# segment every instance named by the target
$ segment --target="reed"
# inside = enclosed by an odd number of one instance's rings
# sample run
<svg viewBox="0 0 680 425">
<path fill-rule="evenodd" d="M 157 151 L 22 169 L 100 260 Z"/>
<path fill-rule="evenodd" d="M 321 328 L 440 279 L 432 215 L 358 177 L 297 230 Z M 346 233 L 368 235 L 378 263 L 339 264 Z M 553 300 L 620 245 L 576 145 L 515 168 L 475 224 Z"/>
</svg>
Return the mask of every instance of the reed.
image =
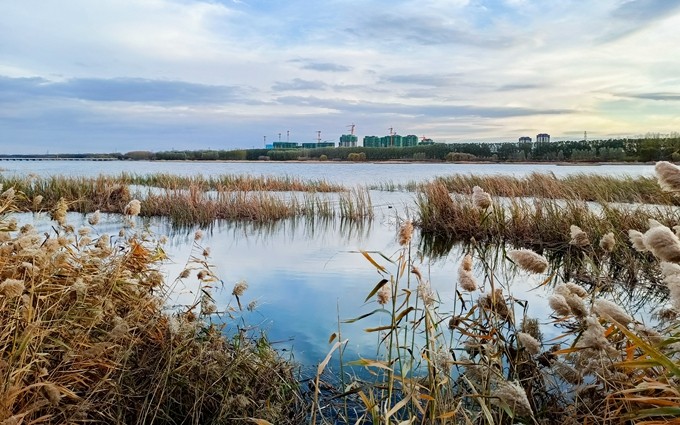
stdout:
<svg viewBox="0 0 680 425">
<path fill-rule="evenodd" d="M 343 192 L 347 190 L 344 186 L 317 179 L 306 180 L 290 176 L 277 177 L 271 176 L 259 176 L 228 174 L 205 176 L 200 175 L 182 176 L 164 173 L 148 174 L 144 175 L 140 174 L 124 173 L 112 178 L 122 184 L 133 184 L 145 186 L 151 186 L 166 189 L 187 189 L 193 187 L 199 187 L 203 190 L 238 191 L 274 191 L 317 192 Z"/>
<path fill-rule="evenodd" d="M 606 288 L 612 275 L 606 266 L 610 250 L 577 244 L 591 286 L 567 278 L 557 279 L 549 302 L 555 312 L 545 321 L 528 316 L 528 303 L 512 295 L 511 278 L 496 269 L 511 260 L 517 264 L 519 273 L 534 273 L 547 285 L 557 273 L 556 266 L 535 251 L 519 250 L 504 253 L 483 242 L 472 241 L 461 261 L 455 296 L 450 300 L 442 300 L 432 289 L 406 242 L 394 257 L 363 253 L 370 264 L 384 277 L 366 296 L 378 305 L 370 312 L 344 322 L 374 321 L 365 331 L 376 334 L 378 357 L 359 359 L 352 364 L 370 369 L 372 378 L 352 385 L 347 394 L 358 394 L 364 406 L 363 414 L 355 423 L 416 423 L 439 424 L 475 423 L 496 424 L 524 423 L 543 424 L 583 423 L 604 424 L 634 423 L 655 424 L 672 422 L 680 416 L 677 380 L 680 375 L 677 348 L 680 325 L 676 311 L 658 323 L 645 325 L 620 295 Z M 680 265 L 665 263 L 664 274 L 674 305 L 680 305 Z M 654 224 L 644 237 L 646 245 L 663 259 L 669 238 L 656 236 L 659 226 Z M 560 336 L 549 341 L 543 338 L 545 327 L 556 327 Z M 470 285 L 473 269 L 484 278 Z M 573 238 L 567 228 L 565 239 Z M 596 239 L 586 232 L 589 241 Z"/>
<path fill-rule="evenodd" d="M 340 217 L 355 220 L 370 220 L 374 216 L 369 191 L 360 187 L 349 191 L 339 186 L 328 184 L 322 181 L 306 182 L 292 178 L 251 177 L 247 176 L 185 177 L 162 174 L 143 176 L 124 174 L 115 177 L 101 176 L 95 178 L 54 176 L 46 178 L 24 177 L 18 178 L 12 177 L 0 179 L 4 187 L 11 187 L 22 195 L 15 198 L 15 205 L 22 210 L 35 211 L 54 211 L 61 199 L 68 199 L 69 210 L 85 213 L 97 212 L 121 212 L 134 196 L 145 200 L 140 215 L 168 217 L 175 226 L 197 224 L 205 226 L 217 220 L 248 220 L 261 222 L 300 217 L 311 218 L 325 218 Z M 130 185 L 138 185 L 133 190 Z"/>
<path fill-rule="evenodd" d="M 647 424 L 677 423 L 680 418 L 678 345 L 680 341 L 680 240 L 670 228 L 677 216 L 669 211 L 643 209 L 630 211 L 605 204 L 596 211 L 586 203 L 539 199 L 530 202 L 514 199 L 489 207 L 479 188 L 470 196 L 450 195 L 447 188 L 439 182 L 426 186 L 420 200 L 422 224 L 436 224 L 432 229 L 452 239 L 468 239 L 452 301 L 439 299 L 411 254 L 410 239 L 398 234 L 404 245 L 393 257 L 362 254 L 384 278 L 369 292 L 366 301 L 374 299 L 379 307 L 346 323 L 384 318 L 365 331 L 378 334 L 378 357 L 354 362 L 371 370 L 373 379 L 363 383 L 358 393 L 366 408 L 361 419 L 375 423 L 515 423 L 552 424 L 575 423 L 612 424 L 626 423 Z M 529 317 L 527 302 L 512 296 L 511 277 L 496 270 L 511 261 L 517 266 L 517 273 L 537 273 L 538 286 L 554 285 L 548 300 L 553 313 L 546 322 Z M 665 288 L 654 294 L 656 320 L 641 320 L 639 301 L 661 284 Z M 627 286 L 616 271 L 632 265 L 629 273 L 653 284 Z M 644 277 L 636 267 L 641 257 L 648 262 L 661 261 L 656 274 Z M 550 259 L 531 249 L 504 250 L 499 242 L 518 241 L 552 255 Z M 541 331 L 549 325 L 558 329 L 559 337 L 546 341 Z M 571 269 L 568 262 L 579 264 L 579 274 L 559 273 L 561 268 Z M 475 282 L 475 268 L 483 277 L 482 282 Z M 632 229 L 630 241 L 625 230 Z M 650 219 L 650 213 L 660 220 Z"/>
<path fill-rule="evenodd" d="M 159 268 L 165 260 L 162 242 L 127 226 L 118 238 L 98 233 L 96 227 L 87 226 L 77 230 L 65 220 L 65 201 L 54 215 L 56 222 L 51 233 L 41 234 L 28 225 L 17 230 L 11 215 L 20 193 L 7 190 L 0 198 L 0 358 L 0 424 L 110 423 L 115 424 L 230 423 L 236 420 L 266 420 L 273 423 L 299 423 L 302 419 L 293 364 L 280 358 L 264 338 L 252 338 L 239 331 L 233 339 L 225 338 L 220 327 L 213 323 L 210 294 L 217 281 L 208 262 L 209 250 L 198 246 L 180 279 L 199 286 L 198 297 L 192 305 L 170 312 L 165 310 L 164 301 L 172 288 Z M 135 222 L 136 205 L 131 202 L 126 220 L 130 225 Z"/>
<path fill-rule="evenodd" d="M 432 182 L 437 182 L 445 186 L 448 191 L 461 194 L 471 193 L 475 186 L 479 186 L 494 197 L 536 197 L 552 199 L 575 200 L 610 203 L 641 203 L 665 205 L 679 205 L 680 201 L 670 193 L 662 189 L 653 177 L 633 177 L 627 176 L 615 177 L 592 174 L 572 174 L 559 178 L 550 173 L 539 173 L 535 172 L 523 177 L 518 177 L 503 175 L 468 175 L 458 174 L 437 178 Z M 393 191 L 399 190 L 412 191 L 420 191 L 429 183 L 419 184 L 412 182 L 404 185 L 399 185 L 392 183 L 376 185 L 373 189 Z"/>
</svg>

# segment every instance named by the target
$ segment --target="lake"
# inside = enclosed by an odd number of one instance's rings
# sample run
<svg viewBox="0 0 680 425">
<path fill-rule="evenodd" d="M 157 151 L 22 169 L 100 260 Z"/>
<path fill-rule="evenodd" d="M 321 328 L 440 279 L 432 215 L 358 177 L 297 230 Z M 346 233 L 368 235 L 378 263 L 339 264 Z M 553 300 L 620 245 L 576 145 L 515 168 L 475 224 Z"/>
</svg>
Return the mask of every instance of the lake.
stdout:
<svg viewBox="0 0 680 425">
<path fill-rule="evenodd" d="M 210 247 L 210 261 L 225 288 L 214 293 L 219 309 L 237 305 L 231 293 L 234 283 L 246 280 L 250 286 L 241 300 L 244 307 L 253 300 L 258 306 L 253 310 L 233 311 L 234 320 L 227 320 L 227 331 L 233 331 L 237 325 L 252 327 L 253 332 L 265 331 L 275 346 L 304 365 L 314 365 L 323 359 L 330 348 L 329 336 L 338 330 L 338 322 L 373 310 L 378 307 L 374 299 L 364 304 L 364 299 L 382 277 L 359 250 L 370 251 L 378 263 L 389 266 L 376 252 L 392 258 L 400 248 L 397 239 L 398 226 L 413 206 L 413 194 L 371 191 L 375 207 L 375 219 L 361 224 L 351 222 L 290 220 L 264 226 L 240 222 L 220 222 L 204 232 L 203 238 L 195 244 L 193 235 L 197 228 L 174 230 L 163 220 L 138 218 L 138 225 L 169 237 L 166 249 L 172 261 L 165 265 L 164 272 L 168 281 L 173 281 L 181 272 L 192 255 L 200 255 L 204 247 Z M 140 174 L 165 173 L 188 175 L 242 174 L 297 177 L 308 180 L 325 180 L 350 186 L 386 183 L 403 184 L 414 181 L 419 182 L 450 174 L 500 174 L 520 177 L 532 172 L 550 172 L 560 176 L 576 173 L 592 173 L 617 176 L 653 176 L 653 165 L 562 166 L 545 164 L 472 164 L 368 163 L 180 162 L 148 162 L 114 161 L 109 162 L 55 161 L 16 162 L 2 161 L 0 165 L 3 174 L 92 176 L 125 172 Z M 550 312 L 543 289 L 533 290 L 545 277 L 504 269 L 498 271 L 499 281 L 517 298 L 529 301 L 529 315 L 547 323 Z M 446 257 L 424 262 L 420 268 L 439 295 L 443 311 L 452 310 L 457 272 L 463 253 L 460 248 L 454 248 Z M 377 315 L 358 323 L 341 325 L 342 338 L 349 338 L 348 357 L 375 357 L 377 335 L 364 332 L 364 328 L 380 325 L 388 316 Z M 177 284 L 171 304 L 186 304 L 195 298 L 197 280 L 194 273 L 189 279 Z M 99 229 L 116 235 L 122 223 L 120 215 L 106 215 Z M 48 219 L 44 215 L 30 216 L 38 226 L 48 226 Z M 84 222 L 82 216 L 71 214 L 70 218 L 76 225 Z M 413 254 L 417 251 L 419 238 L 416 233 L 413 240 Z M 484 272 L 476 267 L 477 280 L 483 282 Z M 548 340 L 552 333 L 545 331 Z"/>
</svg>

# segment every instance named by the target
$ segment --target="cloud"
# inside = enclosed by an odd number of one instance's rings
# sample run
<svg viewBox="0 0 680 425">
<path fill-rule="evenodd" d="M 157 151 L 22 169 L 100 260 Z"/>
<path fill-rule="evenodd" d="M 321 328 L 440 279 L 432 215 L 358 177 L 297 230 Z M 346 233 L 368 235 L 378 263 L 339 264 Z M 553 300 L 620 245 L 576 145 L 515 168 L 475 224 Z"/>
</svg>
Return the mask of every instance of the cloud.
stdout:
<svg viewBox="0 0 680 425">
<path fill-rule="evenodd" d="M 272 86 L 272 90 L 277 91 L 285 91 L 308 90 L 325 90 L 327 86 L 324 82 L 316 80 L 314 81 L 309 80 L 305 80 L 298 78 L 296 78 L 291 81 L 287 82 L 277 82 Z"/>
<path fill-rule="evenodd" d="M 105 102 L 179 103 L 229 103 L 243 98 L 245 90 L 239 87 L 231 86 L 218 86 L 198 84 L 178 81 L 166 81 L 135 78 L 118 78 L 108 79 L 86 78 L 78 78 L 55 82 L 40 77 L 24 78 L 12 78 L 0 76 L 0 98 L 20 100 L 28 95 L 42 97 L 56 97 Z"/>
<path fill-rule="evenodd" d="M 615 41 L 644 29 L 658 21 L 674 15 L 680 7 L 680 2 L 673 0 L 626 0 L 611 11 L 611 17 L 614 21 L 615 25 L 611 26 L 609 32 L 605 34 L 602 40 L 606 42 Z"/>
<path fill-rule="evenodd" d="M 680 101 L 680 93 L 676 92 L 650 92 L 648 93 L 624 94 L 616 94 L 617 96 L 622 97 L 637 99 L 651 100 L 656 101 Z"/>
<path fill-rule="evenodd" d="M 351 100 L 339 99 L 326 99 L 315 97 L 291 96 L 284 96 L 277 99 L 281 104 L 314 107 L 346 113 L 350 112 L 358 114 L 371 114 L 375 115 L 394 114 L 415 117 L 423 116 L 428 117 L 466 117 L 499 118 L 516 117 L 536 115 L 554 115 L 575 112 L 567 109 L 538 109 L 522 107 L 502 106 L 447 105 L 416 105 L 369 102 L 363 101 L 359 103 Z"/>
<path fill-rule="evenodd" d="M 622 3 L 612 11 L 612 16 L 615 18 L 637 22 L 645 23 L 667 17 L 680 7 L 680 3 L 674 0 L 629 0 Z"/>
<path fill-rule="evenodd" d="M 325 72 L 347 72 L 352 70 L 352 67 L 335 63 L 329 62 L 321 62 L 301 59 L 290 61 L 292 62 L 301 64 L 301 68 L 311 70 Z"/>
<path fill-rule="evenodd" d="M 389 14 L 376 14 L 365 19 L 360 25 L 352 27 L 347 31 L 364 40 L 376 40 L 397 43 L 414 44 L 427 46 L 448 45 L 458 44 L 491 49 L 501 49 L 516 44 L 519 40 L 513 35 L 503 35 L 490 32 L 479 32 L 463 29 L 463 24 L 454 20 L 447 20 L 437 15 L 425 15 L 397 16 Z"/>
<path fill-rule="evenodd" d="M 381 78 L 381 82 L 387 82 L 399 84 L 408 84 L 437 87 L 448 86 L 459 83 L 461 82 L 464 76 L 461 74 L 427 74 L 419 73 L 417 74 L 409 74 L 385 76 Z"/>
</svg>

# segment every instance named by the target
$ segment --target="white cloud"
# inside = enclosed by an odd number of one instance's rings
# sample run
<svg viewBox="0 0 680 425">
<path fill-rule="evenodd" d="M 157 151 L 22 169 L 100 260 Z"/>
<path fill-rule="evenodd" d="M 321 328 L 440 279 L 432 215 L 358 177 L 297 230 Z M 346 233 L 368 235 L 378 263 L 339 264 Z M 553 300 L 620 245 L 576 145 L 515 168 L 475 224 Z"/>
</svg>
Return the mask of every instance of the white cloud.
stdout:
<svg viewBox="0 0 680 425">
<path fill-rule="evenodd" d="M 205 138 L 215 137 L 215 122 L 238 129 L 245 142 L 296 124 L 302 133 L 325 126 L 329 139 L 339 136 L 346 123 L 356 122 L 362 134 L 379 134 L 392 125 L 445 139 L 512 134 L 520 129 L 561 134 L 582 128 L 605 135 L 611 133 L 677 130 L 680 59 L 673 56 L 680 19 L 677 7 L 666 2 L 605 0 L 581 6 L 568 2 L 535 2 L 523 0 L 473 1 L 462 0 L 440 1 L 313 2 L 294 0 L 279 3 L 175 0 L 120 0 L 45 2 L 29 0 L 0 3 L 0 27 L 3 31 L 0 77 L 35 77 L 93 93 L 80 93 L 86 104 L 33 91 L 15 101 L 11 121 L 6 113 L 0 117 L 0 129 L 30 138 L 20 115 L 40 117 L 44 128 L 56 125 L 65 109 L 77 134 L 78 114 L 106 122 L 106 113 L 113 113 L 122 132 L 134 116 L 129 138 L 144 119 L 151 135 L 153 127 L 189 121 L 198 133 L 205 122 Z M 513 113 L 541 111 L 564 111 L 560 114 Z M 137 87 L 140 92 L 105 92 Z M 201 143 L 195 136 L 186 143 Z M 88 87 L 83 81 L 100 82 Z M 246 124 L 258 122 L 249 130 Z"/>
</svg>

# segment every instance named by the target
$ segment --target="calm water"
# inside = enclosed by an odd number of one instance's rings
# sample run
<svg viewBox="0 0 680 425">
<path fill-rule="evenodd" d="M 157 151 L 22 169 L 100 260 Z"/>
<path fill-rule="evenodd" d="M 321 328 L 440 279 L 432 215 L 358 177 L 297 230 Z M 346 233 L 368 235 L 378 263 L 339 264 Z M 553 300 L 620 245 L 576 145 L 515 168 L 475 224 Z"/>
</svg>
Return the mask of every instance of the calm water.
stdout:
<svg viewBox="0 0 680 425">
<path fill-rule="evenodd" d="M 563 166 L 547 164 L 456 164 L 442 163 L 432 164 L 410 163 L 338 163 L 334 162 L 316 163 L 246 162 L 153 162 L 119 161 L 102 162 L 72 161 L 0 161 L 0 168 L 6 174 L 35 174 L 41 176 L 61 174 L 76 176 L 91 176 L 101 174 L 117 174 L 124 172 L 141 174 L 156 173 L 170 173 L 182 175 L 249 174 L 253 175 L 294 176 L 309 179 L 322 179 L 349 185 L 383 183 L 391 182 L 401 184 L 413 181 L 426 181 L 438 176 L 454 174 L 498 174 L 520 176 L 533 172 L 551 172 L 558 176 L 562 176 L 575 173 L 594 173 L 606 175 L 627 175 L 636 176 L 653 174 L 653 165 L 610 165 L 588 166 Z"/>
<path fill-rule="evenodd" d="M 412 194 L 401 194 L 389 200 L 392 195 L 382 194 L 389 201 L 377 203 L 375 220 L 362 226 L 337 221 L 323 222 L 287 221 L 264 227 L 243 223 L 218 223 L 204 234 L 199 246 L 194 244 L 194 228 L 175 233 L 161 220 L 139 220 L 138 225 L 169 236 L 167 250 L 172 260 L 164 268 L 170 282 L 181 272 L 192 255 L 199 255 L 205 246 L 211 249 L 210 262 L 223 282 L 224 290 L 214 293 L 219 307 L 237 306 L 230 292 L 236 282 L 243 279 L 250 284 L 242 300 L 243 306 L 254 300 L 259 305 L 254 311 L 234 312 L 237 322 L 265 330 L 278 349 L 290 350 L 295 359 L 307 365 L 318 363 L 329 350 L 328 337 L 338 330 L 338 315 L 342 321 L 377 308 L 375 301 L 364 304 L 365 297 L 382 277 L 358 250 L 381 252 L 390 258 L 399 248 L 396 238 L 397 227 L 412 202 Z M 124 171 L 140 174 L 162 172 L 188 175 L 225 173 L 300 177 L 306 179 L 324 179 L 349 185 L 387 182 L 402 183 L 432 179 L 437 176 L 457 173 L 504 174 L 519 176 L 536 171 L 565 175 L 571 173 L 594 173 L 610 175 L 653 175 L 652 165 L 616 166 L 596 166 L 428 164 L 186 163 L 142 162 L 46 162 L 0 162 L 4 174 L 35 174 L 43 176 L 58 174 L 89 176 L 100 174 L 117 174 Z M 457 248 L 446 257 L 420 266 L 441 296 L 442 311 L 451 311 L 453 304 L 456 273 L 462 254 Z M 530 315 L 547 323 L 549 312 L 545 292 L 541 290 L 528 291 L 540 283 L 540 278 L 521 273 L 513 277 L 508 271 L 499 270 L 500 284 L 507 286 L 515 297 L 529 301 Z M 362 329 L 381 324 L 378 316 L 358 323 L 342 325 L 343 338 L 349 338 L 349 350 L 352 356 L 375 357 L 376 334 L 367 334 Z M 176 287 L 174 303 L 191 303 L 197 290 L 195 274 Z M 99 230 L 115 234 L 121 226 L 120 216 L 107 215 Z M 36 224 L 48 227 L 48 218 L 35 215 Z M 84 222 L 81 216 L 70 215 L 75 225 Z M 556 335 L 546 328 L 546 337 Z M 482 273 L 478 270 L 478 281 L 483 281 Z M 414 251 L 418 243 L 417 235 L 414 239 Z"/>
</svg>

